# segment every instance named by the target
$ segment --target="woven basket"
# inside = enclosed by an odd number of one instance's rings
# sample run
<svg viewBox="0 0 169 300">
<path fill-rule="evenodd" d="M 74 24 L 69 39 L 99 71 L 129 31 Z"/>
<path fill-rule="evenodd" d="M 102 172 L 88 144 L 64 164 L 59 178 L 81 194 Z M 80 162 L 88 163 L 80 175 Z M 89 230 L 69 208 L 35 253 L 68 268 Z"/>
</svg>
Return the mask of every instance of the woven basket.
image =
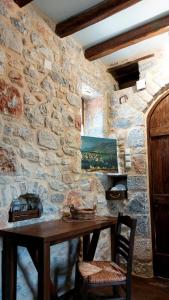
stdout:
<svg viewBox="0 0 169 300">
<path fill-rule="evenodd" d="M 72 219 L 81 220 L 90 220 L 94 218 L 96 214 L 96 205 L 92 208 L 86 208 L 80 209 L 76 208 L 73 206 L 70 207 L 70 211 Z"/>
</svg>

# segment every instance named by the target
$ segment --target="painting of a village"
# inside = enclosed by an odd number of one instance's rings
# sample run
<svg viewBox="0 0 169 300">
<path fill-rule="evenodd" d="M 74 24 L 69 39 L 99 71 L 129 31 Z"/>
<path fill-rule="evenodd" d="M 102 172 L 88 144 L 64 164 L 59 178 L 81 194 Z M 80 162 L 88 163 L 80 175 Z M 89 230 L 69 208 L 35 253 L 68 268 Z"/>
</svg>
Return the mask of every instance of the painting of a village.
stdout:
<svg viewBox="0 0 169 300">
<path fill-rule="evenodd" d="M 117 144 L 115 139 L 101 138 L 92 137 L 86 136 L 82 136 L 81 138 L 82 142 L 81 146 L 82 160 L 82 169 L 90 170 L 91 171 L 102 170 L 114 172 L 118 172 L 117 157 Z"/>
</svg>

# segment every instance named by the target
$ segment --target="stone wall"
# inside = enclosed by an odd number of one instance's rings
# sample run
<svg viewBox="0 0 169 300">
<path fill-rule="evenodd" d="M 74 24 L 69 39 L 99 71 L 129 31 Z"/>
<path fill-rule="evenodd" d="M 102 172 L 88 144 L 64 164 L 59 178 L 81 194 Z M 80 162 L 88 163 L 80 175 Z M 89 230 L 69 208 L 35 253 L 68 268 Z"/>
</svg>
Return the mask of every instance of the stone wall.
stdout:
<svg viewBox="0 0 169 300">
<path fill-rule="evenodd" d="M 71 38 L 66 38 L 62 40 L 55 35 L 52 23 L 41 15 L 33 5 L 29 5 L 21 9 L 11 0 L 0 0 L 0 134 L 1 138 L 0 145 L 0 229 L 12 225 L 8 223 L 8 213 L 11 201 L 20 195 L 26 193 L 38 194 L 42 200 L 44 212 L 40 219 L 34 219 L 33 222 L 59 218 L 63 209 L 73 202 L 78 205 L 93 205 L 93 202 L 98 202 L 101 208 L 105 199 L 99 183 L 93 177 L 89 181 L 91 185 L 87 196 L 81 177 L 80 131 L 81 125 L 80 109 L 84 83 L 100 93 L 106 103 L 112 92 L 113 80 L 101 63 L 95 62 L 91 63 L 84 58 L 83 49 Z M 52 275 L 61 292 L 65 286 L 69 288 L 72 284 L 71 278 L 76 248 L 76 241 L 72 241 L 51 249 L 51 253 L 57 252 L 57 258 L 52 254 Z M 36 294 L 36 273 L 26 250 L 20 248 L 19 253 L 17 299 L 33 299 Z M 16 227 L 28 223 L 28 221 L 15 223 Z M 56 272 L 61 276 L 56 277 Z"/>
<path fill-rule="evenodd" d="M 155 103 L 160 95 L 161 95 L 169 88 L 169 59 L 165 50 L 163 51 L 158 51 L 155 55 L 155 57 L 145 60 L 139 63 L 140 78 L 146 78 L 147 88 L 141 91 L 137 91 L 135 87 L 125 89 L 114 92 L 112 100 L 110 104 L 109 117 L 110 136 L 117 137 L 119 149 L 119 171 L 128 174 L 128 199 L 122 202 L 109 202 L 110 210 L 114 214 L 119 210 L 132 215 L 138 219 L 135 247 L 134 270 L 137 275 L 148 276 L 152 276 L 152 252 L 151 239 L 150 216 L 149 189 L 148 175 L 147 132 L 146 122 L 148 113 L 150 109 Z M 120 101 L 121 96 L 126 101 Z"/>
<path fill-rule="evenodd" d="M 162 53 L 140 63 L 140 78 L 146 77 L 147 87 L 144 91 L 136 92 L 135 87 L 115 92 L 112 97 L 114 81 L 100 62 L 91 63 L 84 58 L 83 49 L 71 38 L 60 39 L 54 33 L 54 26 L 31 4 L 20 10 L 11 0 L 0 0 L 0 136 L 0 228 L 14 226 L 8 223 L 8 212 L 11 201 L 20 195 L 28 192 L 38 194 L 42 201 L 44 209 L 43 216 L 39 219 L 34 219 L 33 222 L 59 218 L 63 210 L 71 203 L 88 207 L 96 203 L 98 208 L 98 213 L 103 215 L 107 214 L 116 215 L 119 210 L 128 213 L 137 217 L 138 221 L 135 249 L 134 271 L 138 274 L 152 276 L 152 262 L 148 186 L 146 131 L 146 119 L 149 109 L 161 93 L 168 88 L 169 78 L 169 63 L 166 56 Z M 104 136 L 117 137 L 118 142 L 119 166 L 119 173 L 128 173 L 128 200 L 118 201 L 105 201 L 105 191 L 107 178 L 106 174 L 81 174 L 80 136 L 81 120 L 80 116 L 81 98 L 85 96 L 84 86 L 88 86 L 103 98 L 104 111 L 103 130 Z M 72 272 L 74 263 L 77 240 L 51 248 L 52 277 L 61 291 L 72 286 Z M 29 300 L 35 299 L 37 275 L 26 250 L 20 248 L 18 254 L 19 258 L 18 271 L 18 300 L 25 298 Z M 104 259 L 109 258 L 108 247 L 105 248 L 106 233 L 103 233 L 99 246 L 100 253 L 96 252 L 98 258 L 101 252 Z M 120 104 L 118 99 L 123 95 L 127 95 L 128 101 Z M 24 221 L 14 225 L 19 226 L 28 222 Z M 53 255 L 57 252 L 57 257 Z M 31 278 L 27 275 L 31 273 Z"/>
</svg>

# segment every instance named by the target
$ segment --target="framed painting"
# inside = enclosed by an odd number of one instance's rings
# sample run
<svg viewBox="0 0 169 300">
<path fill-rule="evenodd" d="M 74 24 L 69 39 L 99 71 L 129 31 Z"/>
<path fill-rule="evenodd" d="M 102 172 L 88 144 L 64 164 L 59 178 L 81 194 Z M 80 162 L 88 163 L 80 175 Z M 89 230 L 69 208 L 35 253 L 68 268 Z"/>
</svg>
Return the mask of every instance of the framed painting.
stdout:
<svg viewBox="0 0 169 300">
<path fill-rule="evenodd" d="M 118 172 L 117 153 L 117 143 L 115 139 L 101 138 L 92 137 L 86 136 L 82 136 L 81 138 L 81 142 L 82 164 L 82 169 L 90 170 L 91 171 L 102 170 L 114 172 Z"/>
</svg>

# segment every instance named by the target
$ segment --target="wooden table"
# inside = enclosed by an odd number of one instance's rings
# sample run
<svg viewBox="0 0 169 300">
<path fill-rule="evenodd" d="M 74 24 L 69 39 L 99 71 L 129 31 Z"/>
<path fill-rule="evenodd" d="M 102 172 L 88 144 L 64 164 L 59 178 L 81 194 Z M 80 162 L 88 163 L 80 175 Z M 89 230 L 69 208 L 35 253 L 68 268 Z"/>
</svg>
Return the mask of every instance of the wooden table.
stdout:
<svg viewBox="0 0 169 300">
<path fill-rule="evenodd" d="M 92 260 L 94 256 L 101 229 L 111 228 L 112 245 L 113 244 L 114 228 L 117 219 L 110 217 L 97 217 L 96 219 L 88 221 L 81 221 L 67 222 L 60 220 L 38 223 L 30 225 L 1 230 L 0 229 L 0 234 L 3 238 L 2 268 L 2 300 L 16 300 L 16 286 L 17 264 L 17 246 L 22 246 L 26 247 L 38 272 L 38 300 L 42 300 L 57 299 L 57 292 L 50 278 L 50 246 L 59 243 L 78 237 L 83 236 L 83 260 Z M 89 236 L 93 233 L 92 237 Z"/>
</svg>

